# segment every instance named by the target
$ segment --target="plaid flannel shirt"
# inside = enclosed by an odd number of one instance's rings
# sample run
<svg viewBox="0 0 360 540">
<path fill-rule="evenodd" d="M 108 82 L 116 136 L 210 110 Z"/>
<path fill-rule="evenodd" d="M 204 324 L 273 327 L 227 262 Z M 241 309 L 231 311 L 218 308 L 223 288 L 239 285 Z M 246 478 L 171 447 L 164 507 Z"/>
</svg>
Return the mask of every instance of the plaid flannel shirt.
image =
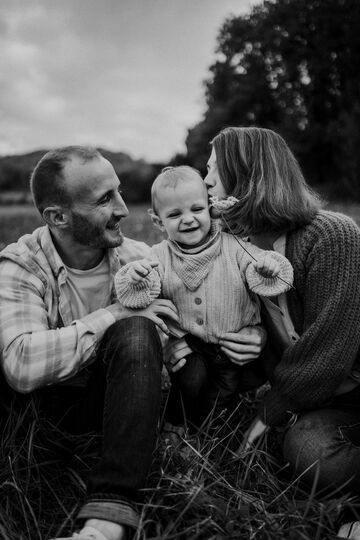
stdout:
<svg viewBox="0 0 360 540">
<path fill-rule="evenodd" d="M 18 242 L 7 246 L 0 254 L 0 355 L 1 365 L 8 383 L 16 390 L 24 393 L 47 385 L 59 383 L 74 377 L 93 361 L 97 345 L 106 331 L 115 321 L 113 316 L 107 309 L 99 309 L 78 320 L 73 320 L 70 301 L 66 285 L 67 271 L 53 244 L 49 229 L 45 226 L 37 229 L 31 234 L 21 237 Z M 111 277 L 124 264 L 148 255 L 149 248 L 146 244 L 126 238 L 121 246 L 107 251 Z"/>
</svg>

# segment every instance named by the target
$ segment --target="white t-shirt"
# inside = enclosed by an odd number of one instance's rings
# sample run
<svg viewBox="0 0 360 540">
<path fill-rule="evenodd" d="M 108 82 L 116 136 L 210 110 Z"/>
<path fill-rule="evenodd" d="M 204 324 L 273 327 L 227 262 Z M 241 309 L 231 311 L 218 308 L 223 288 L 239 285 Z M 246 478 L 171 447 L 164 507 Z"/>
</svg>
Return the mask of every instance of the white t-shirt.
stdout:
<svg viewBox="0 0 360 540">
<path fill-rule="evenodd" d="M 66 267 L 68 273 L 67 282 L 71 304 L 73 320 L 79 319 L 98 309 L 106 307 L 111 304 L 111 297 L 112 281 L 110 278 L 110 271 L 108 258 L 104 257 L 100 263 L 95 267 L 88 270 L 82 270 Z"/>
</svg>

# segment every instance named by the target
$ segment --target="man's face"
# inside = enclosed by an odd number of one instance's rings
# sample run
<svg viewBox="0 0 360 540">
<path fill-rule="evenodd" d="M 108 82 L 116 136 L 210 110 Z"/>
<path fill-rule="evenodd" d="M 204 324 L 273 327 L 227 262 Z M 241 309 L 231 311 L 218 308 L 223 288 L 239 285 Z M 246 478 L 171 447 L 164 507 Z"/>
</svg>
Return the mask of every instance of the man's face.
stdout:
<svg viewBox="0 0 360 540">
<path fill-rule="evenodd" d="M 129 214 L 128 210 L 121 196 L 119 180 L 112 165 L 103 157 L 84 162 L 76 156 L 65 164 L 63 171 L 65 182 L 72 201 L 72 205 L 69 211 L 69 226 L 74 240 L 82 245 L 101 249 L 119 246 L 123 240 L 120 225 L 121 219 Z"/>
</svg>

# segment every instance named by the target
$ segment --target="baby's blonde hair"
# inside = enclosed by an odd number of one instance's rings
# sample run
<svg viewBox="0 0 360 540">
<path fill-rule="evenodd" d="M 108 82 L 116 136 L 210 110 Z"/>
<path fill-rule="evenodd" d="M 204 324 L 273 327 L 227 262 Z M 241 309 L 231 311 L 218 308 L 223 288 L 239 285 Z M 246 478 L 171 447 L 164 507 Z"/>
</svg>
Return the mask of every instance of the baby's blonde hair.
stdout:
<svg viewBox="0 0 360 540">
<path fill-rule="evenodd" d="M 160 190 L 167 188 L 171 188 L 175 189 L 180 182 L 194 182 L 194 180 L 199 180 L 203 183 L 205 192 L 206 191 L 206 187 L 200 174 L 197 170 L 189 166 L 183 165 L 182 166 L 170 167 L 165 167 L 155 179 L 152 185 L 151 192 L 151 211 L 158 216 L 159 200 L 159 196 Z"/>
</svg>

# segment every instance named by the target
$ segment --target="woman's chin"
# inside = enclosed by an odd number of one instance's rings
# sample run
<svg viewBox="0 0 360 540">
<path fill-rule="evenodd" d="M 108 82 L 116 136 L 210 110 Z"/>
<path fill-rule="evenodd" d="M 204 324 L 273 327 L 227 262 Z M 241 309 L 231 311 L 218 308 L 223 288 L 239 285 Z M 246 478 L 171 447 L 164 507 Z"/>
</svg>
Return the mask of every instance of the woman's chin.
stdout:
<svg viewBox="0 0 360 540">
<path fill-rule="evenodd" d="M 219 219 L 221 216 L 221 212 L 217 209 L 211 206 L 210 209 L 210 214 L 211 218 L 215 219 Z"/>
</svg>

